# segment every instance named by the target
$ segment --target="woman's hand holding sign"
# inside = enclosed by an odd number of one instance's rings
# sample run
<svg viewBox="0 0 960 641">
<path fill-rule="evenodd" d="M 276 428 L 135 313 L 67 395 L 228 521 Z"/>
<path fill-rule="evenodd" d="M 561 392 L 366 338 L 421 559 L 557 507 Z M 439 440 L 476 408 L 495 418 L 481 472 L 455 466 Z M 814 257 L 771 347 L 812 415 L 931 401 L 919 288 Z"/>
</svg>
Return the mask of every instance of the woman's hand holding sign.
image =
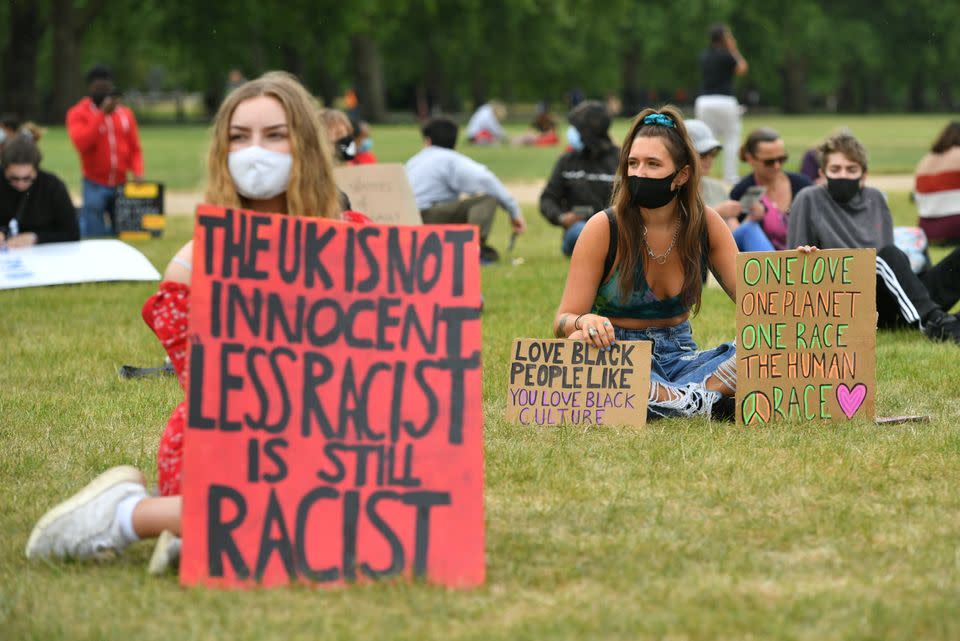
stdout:
<svg viewBox="0 0 960 641">
<path fill-rule="evenodd" d="M 594 314 L 588 314 L 579 315 L 574 323 L 574 331 L 567 338 L 574 340 L 583 340 L 595 347 L 609 350 L 611 345 L 616 341 L 613 325 L 608 318 Z"/>
</svg>

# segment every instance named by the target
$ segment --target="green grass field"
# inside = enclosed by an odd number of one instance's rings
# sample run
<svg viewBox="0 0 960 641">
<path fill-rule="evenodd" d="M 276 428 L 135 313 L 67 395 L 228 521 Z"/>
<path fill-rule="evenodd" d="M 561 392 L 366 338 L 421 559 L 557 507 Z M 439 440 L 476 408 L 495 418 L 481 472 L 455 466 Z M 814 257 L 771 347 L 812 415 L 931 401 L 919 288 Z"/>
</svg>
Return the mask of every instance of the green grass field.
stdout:
<svg viewBox="0 0 960 641">
<path fill-rule="evenodd" d="M 861 138 L 871 153 L 871 172 L 879 174 L 910 174 L 950 118 L 948 114 L 878 116 L 848 115 L 799 117 L 773 116 L 748 116 L 744 123 L 744 135 L 757 126 L 773 126 L 783 136 L 791 157 L 788 168 L 796 171 L 805 150 L 813 146 L 839 126 L 848 126 Z M 198 190 L 204 182 L 208 133 L 205 128 L 193 126 L 173 127 L 152 126 L 142 129 L 141 134 L 148 177 L 166 183 L 169 190 Z M 463 142 L 461 150 L 487 165 L 504 180 L 545 180 L 563 149 L 559 146 L 550 148 L 518 147 L 469 147 Z M 45 156 L 44 167 L 61 176 L 72 191 L 79 191 L 80 178 L 79 161 L 63 127 L 50 128 L 41 145 Z M 411 126 L 383 126 L 373 127 L 374 150 L 381 162 L 406 162 L 423 144 L 418 130 Z M 619 144 L 626 133 L 630 122 L 621 118 L 614 125 L 612 135 Z M 510 126 L 512 134 L 522 134 L 523 126 Z M 741 166 L 741 175 L 750 173 L 746 164 Z M 561 138 L 566 126 L 566 122 L 560 122 Z"/>
<path fill-rule="evenodd" d="M 960 348 L 926 341 L 914 331 L 878 335 L 878 415 L 926 414 L 930 423 L 882 427 L 860 420 L 841 426 L 807 422 L 748 430 L 697 420 L 665 420 L 642 428 L 522 428 L 504 422 L 508 344 L 516 336 L 548 336 L 568 265 L 559 254 L 559 233 L 527 207 L 530 232 L 516 243 L 517 266 L 506 262 L 483 269 L 484 397 L 488 582 L 482 589 L 461 592 L 420 585 L 388 584 L 337 590 L 288 589 L 234 593 L 180 588 L 174 575 L 151 579 L 145 572 L 151 544 L 136 544 L 116 563 L 27 563 L 22 553 L 30 528 L 44 510 L 109 466 L 131 462 L 154 476 L 157 439 L 181 393 L 174 379 L 119 380 L 118 365 L 158 365 L 164 352 L 138 314 L 154 284 L 102 284 L 0 292 L 0 373 L 0 639 L 478 639 L 955 639 L 960 637 L 960 465 Z M 694 320 L 696 339 L 706 347 L 734 336 L 734 305 L 715 289 L 706 291 L 702 314 Z M 202 130 L 145 131 L 147 146 L 182 158 L 201 153 Z M 160 270 L 191 233 L 189 217 L 174 217 L 164 239 L 138 245 Z M 416 131 L 409 128 L 377 128 L 378 152 L 398 161 L 416 148 Z M 781 119 L 774 123 L 793 139 L 815 139 L 825 122 Z M 919 155 L 940 121 L 911 118 L 918 137 L 910 163 Z M 890 194 L 898 224 L 910 224 L 915 216 L 905 194 Z M 495 228 L 494 245 L 505 248 L 508 233 L 503 215 Z M 517 180 L 535 175 L 518 163 L 503 177 Z M 178 161 L 156 150 L 153 162 L 174 170 Z M 48 146 L 51 163 L 58 132 L 51 132 Z M 191 185 L 200 179 L 186 170 L 180 176 Z"/>
</svg>

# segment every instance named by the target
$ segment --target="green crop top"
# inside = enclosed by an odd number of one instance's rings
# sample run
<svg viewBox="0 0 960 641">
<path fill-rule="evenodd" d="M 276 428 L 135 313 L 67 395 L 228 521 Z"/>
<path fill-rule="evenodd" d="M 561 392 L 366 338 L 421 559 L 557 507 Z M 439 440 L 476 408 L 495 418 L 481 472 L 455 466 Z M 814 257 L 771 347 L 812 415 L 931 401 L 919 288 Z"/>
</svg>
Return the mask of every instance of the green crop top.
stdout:
<svg viewBox="0 0 960 641">
<path fill-rule="evenodd" d="M 667 319 L 679 316 L 687 312 L 689 307 L 685 305 L 679 295 L 660 301 L 649 286 L 642 271 L 642 262 L 638 263 L 634 289 L 626 301 L 622 300 L 618 281 L 619 266 L 611 271 L 617 254 L 618 234 L 617 221 L 612 209 L 608 208 L 605 212 L 610 226 L 610 239 L 603 272 L 606 278 L 599 286 L 591 313 L 603 316 L 619 318 L 652 319 Z M 705 236 L 701 271 L 702 278 L 706 278 L 709 250 L 708 240 Z"/>
</svg>

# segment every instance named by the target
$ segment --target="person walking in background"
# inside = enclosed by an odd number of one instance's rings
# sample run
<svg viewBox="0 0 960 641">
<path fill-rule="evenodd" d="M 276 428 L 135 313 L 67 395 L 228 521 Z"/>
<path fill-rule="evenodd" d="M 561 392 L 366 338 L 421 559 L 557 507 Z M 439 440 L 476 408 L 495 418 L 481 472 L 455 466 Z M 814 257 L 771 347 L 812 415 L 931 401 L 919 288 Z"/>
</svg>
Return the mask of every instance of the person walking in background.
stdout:
<svg viewBox="0 0 960 641">
<path fill-rule="evenodd" d="M 620 150 L 612 141 L 609 134 L 611 118 L 604 104 L 596 100 L 582 102 L 570 112 L 567 139 L 571 149 L 557 160 L 549 180 L 540 197 L 540 212 L 552 224 L 563 228 L 562 251 L 566 256 L 571 256 L 578 238 L 589 218 L 609 204 L 618 163 Z"/>
<path fill-rule="evenodd" d="M 960 244 L 960 121 L 952 121 L 945 128 L 934 143 L 929 153 L 922 158 L 916 169 L 915 176 L 915 199 L 919 215 L 919 225 L 931 243 Z"/>
<path fill-rule="evenodd" d="M 63 181 L 55 175 L 39 169 L 42 155 L 31 137 L 26 134 L 19 134 L 7 140 L 0 155 L 4 177 L 0 182 L 0 246 L 20 247 L 41 243 L 75 241 L 80 239 L 75 209 Z"/>
<path fill-rule="evenodd" d="M 485 166 L 455 151 L 458 129 L 457 124 L 447 118 L 438 117 L 428 121 L 422 130 L 425 147 L 406 162 L 405 169 L 424 223 L 429 224 L 471 224 L 479 227 L 481 262 L 490 263 L 499 259 L 498 252 L 487 243 L 492 226 L 497 205 L 502 206 L 510 216 L 513 233 L 518 234 L 525 232 L 526 224 L 519 205 L 499 179 Z"/>
<path fill-rule="evenodd" d="M 136 120 L 132 111 L 121 104 L 121 97 L 115 86 L 111 72 L 104 66 L 95 66 L 86 75 L 89 93 L 68 111 L 66 121 L 69 136 L 80 157 L 82 168 L 82 191 L 83 203 L 80 213 L 79 226 L 82 237 L 111 234 L 118 186 L 122 186 L 132 171 L 135 181 L 143 178 L 144 164 Z M 104 212 L 109 214 L 110 224 L 104 222 Z"/>
<path fill-rule="evenodd" d="M 715 25 L 709 30 L 710 44 L 700 55 L 700 64 L 702 79 L 701 95 L 695 100 L 695 117 L 707 124 L 710 129 L 723 143 L 724 159 L 723 178 L 729 185 L 738 181 L 737 158 L 741 132 L 741 109 L 734 95 L 733 86 L 734 75 L 741 76 L 748 72 L 748 63 L 738 50 L 736 41 L 728 27 L 724 25 Z"/>
</svg>

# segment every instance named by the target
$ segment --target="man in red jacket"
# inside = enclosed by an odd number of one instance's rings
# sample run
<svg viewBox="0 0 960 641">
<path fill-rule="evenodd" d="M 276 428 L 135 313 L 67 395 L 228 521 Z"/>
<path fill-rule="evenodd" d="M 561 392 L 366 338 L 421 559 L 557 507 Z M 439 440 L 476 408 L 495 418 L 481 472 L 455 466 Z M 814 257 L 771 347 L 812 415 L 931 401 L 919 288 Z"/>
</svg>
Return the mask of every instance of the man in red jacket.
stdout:
<svg viewBox="0 0 960 641">
<path fill-rule="evenodd" d="M 120 94 L 115 89 L 111 72 L 104 66 L 95 66 L 86 74 L 89 94 L 68 110 L 66 122 L 69 135 L 80 156 L 82 167 L 83 204 L 80 212 L 79 225 L 82 237 L 111 234 L 117 188 L 125 183 L 128 172 L 132 172 L 137 181 L 143 176 L 143 160 L 134 112 L 120 104 Z M 104 212 L 109 213 L 110 225 L 104 222 Z"/>
</svg>

